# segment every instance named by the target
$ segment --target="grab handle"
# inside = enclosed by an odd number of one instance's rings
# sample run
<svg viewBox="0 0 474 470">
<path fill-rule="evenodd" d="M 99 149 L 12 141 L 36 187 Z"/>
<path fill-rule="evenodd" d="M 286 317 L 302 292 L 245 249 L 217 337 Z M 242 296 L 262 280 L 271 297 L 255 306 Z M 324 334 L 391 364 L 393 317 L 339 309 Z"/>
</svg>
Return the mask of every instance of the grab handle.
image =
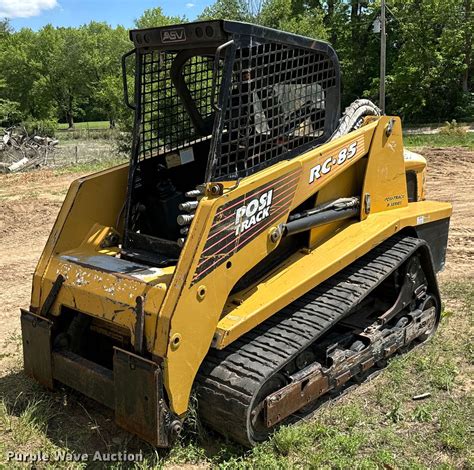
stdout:
<svg viewBox="0 0 474 470">
<path fill-rule="evenodd" d="M 215 102 L 215 94 L 216 82 L 217 76 L 219 72 L 219 62 L 222 50 L 234 43 L 235 41 L 231 40 L 219 46 L 216 50 L 214 61 L 213 72 L 212 84 L 211 89 L 211 104 L 212 108 L 216 111 L 222 111 L 219 107 Z"/>
<path fill-rule="evenodd" d="M 135 54 L 136 50 L 134 49 L 127 53 L 122 56 L 122 70 L 123 80 L 124 94 L 124 98 L 126 106 L 133 110 L 136 110 L 136 105 L 131 103 L 130 104 L 129 97 L 128 87 L 127 72 L 127 67 L 126 62 L 127 58 L 134 54 Z"/>
</svg>

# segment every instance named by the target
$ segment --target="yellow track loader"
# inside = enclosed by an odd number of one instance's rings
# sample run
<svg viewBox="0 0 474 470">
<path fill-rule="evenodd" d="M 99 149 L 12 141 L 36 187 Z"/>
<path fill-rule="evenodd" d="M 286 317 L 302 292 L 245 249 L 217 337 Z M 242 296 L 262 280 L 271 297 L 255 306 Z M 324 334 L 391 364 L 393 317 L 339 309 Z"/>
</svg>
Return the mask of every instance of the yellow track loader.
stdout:
<svg viewBox="0 0 474 470">
<path fill-rule="evenodd" d="M 400 118 L 385 116 L 368 100 L 357 100 L 340 116 L 340 66 L 333 48 L 325 42 L 258 26 L 230 21 L 210 21 L 130 31 L 134 49 L 123 57 L 125 101 L 135 115 L 131 162 L 79 179 L 71 185 L 34 274 L 31 305 L 21 313 L 25 372 L 50 389 L 62 383 L 113 409 L 117 424 L 158 447 L 169 447 L 182 428 L 192 393 L 197 397 L 199 418 L 218 432 L 248 446 L 266 439 L 279 425 L 295 420 L 382 368 L 388 358 L 430 338 L 439 323 L 441 303 L 435 274 L 444 266 L 451 206 L 447 203 L 424 200 L 426 160 L 404 151 Z M 134 75 L 134 93 L 128 85 Z"/>
</svg>

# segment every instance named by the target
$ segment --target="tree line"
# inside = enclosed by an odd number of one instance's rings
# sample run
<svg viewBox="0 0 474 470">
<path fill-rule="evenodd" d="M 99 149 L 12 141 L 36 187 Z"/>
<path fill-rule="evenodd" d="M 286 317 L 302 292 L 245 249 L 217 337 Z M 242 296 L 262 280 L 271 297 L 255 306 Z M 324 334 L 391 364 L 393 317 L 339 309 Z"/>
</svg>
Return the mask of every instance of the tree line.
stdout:
<svg viewBox="0 0 474 470">
<path fill-rule="evenodd" d="M 96 22 L 76 28 L 46 26 L 37 31 L 25 28 L 15 32 L 6 20 L 0 22 L 0 126 L 27 120 L 67 122 L 72 128 L 75 121 L 108 120 L 112 128 L 117 121 L 126 118 L 128 112 L 123 103 L 120 57 L 132 47 L 125 27 Z M 388 4 L 387 25 L 387 113 L 400 115 L 409 122 L 438 122 L 449 119 L 472 120 L 474 115 L 472 40 L 473 35 L 472 0 L 390 0 Z M 380 33 L 374 31 L 380 11 L 380 1 L 328 0 L 217 0 L 205 9 L 198 19 L 228 19 L 251 22 L 328 41 L 334 46 L 342 63 L 343 107 L 360 96 L 378 101 Z M 165 16 L 159 7 L 145 11 L 134 23 L 137 28 L 168 25 L 189 21 L 186 17 Z"/>
</svg>

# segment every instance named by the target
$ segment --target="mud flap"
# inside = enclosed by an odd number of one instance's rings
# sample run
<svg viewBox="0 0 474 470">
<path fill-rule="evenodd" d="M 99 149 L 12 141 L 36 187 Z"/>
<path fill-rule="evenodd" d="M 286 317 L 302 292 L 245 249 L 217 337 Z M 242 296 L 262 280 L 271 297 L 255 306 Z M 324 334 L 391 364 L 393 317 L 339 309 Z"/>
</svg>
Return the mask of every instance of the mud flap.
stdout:
<svg viewBox="0 0 474 470">
<path fill-rule="evenodd" d="M 439 272 L 443 270 L 445 265 L 446 252 L 447 248 L 450 218 L 447 218 L 436 221 L 422 224 L 415 228 L 418 237 L 426 241 L 428 245 L 431 254 L 433 267 L 435 272 Z"/>
<path fill-rule="evenodd" d="M 52 357 L 51 352 L 52 331 L 53 323 L 49 320 L 21 308 L 21 322 L 23 349 L 24 367 L 25 373 L 49 389 L 53 389 Z"/>
<path fill-rule="evenodd" d="M 163 396 L 163 386 L 161 369 L 155 362 L 147 360 L 139 356 L 115 347 L 114 358 L 115 416 L 117 424 L 126 430 L 137 435 L 148 442 L 159 447 L 169 447 L 169 431 L 171 427 L 171 417 Z"/>
</svg>

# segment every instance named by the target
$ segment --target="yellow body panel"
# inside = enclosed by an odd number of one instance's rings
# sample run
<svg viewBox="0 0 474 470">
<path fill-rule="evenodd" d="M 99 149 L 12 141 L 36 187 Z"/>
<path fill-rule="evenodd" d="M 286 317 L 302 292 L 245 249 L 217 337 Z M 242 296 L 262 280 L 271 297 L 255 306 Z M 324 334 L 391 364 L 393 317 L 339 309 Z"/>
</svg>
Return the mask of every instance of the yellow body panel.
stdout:
<svg viewBox="0 0 474 470">
<path fill-rule="evenodd" d="M 402 207 L 406 207 L 408 203 L 406 181 L 406 173 L 403 152 L 403 139 L 400 118 L 381 118 L 373 138 L 367 164 L 362 195 L 363 203 L 361 213 L 361 219 L 378 212 L 391 210 Z M 392 133 L 387 137 L 387 127 L 392 125 Z M 366 207 L 368 194 L 370 198 L 370 208 Z"/>
<path fill-rule="evenodd" d="M 92 175 L 81 178 L 73 182 L 70 187 L 39 261 L 35 271 L 32 292 L 31 305 L 35 310 L 42 305 L 41 298 L 44 298 L 45 290 L 49 292 L 48 285 L 43 286 L 42 281 L 52 257 L 57 254 L 79 247 L 87 238 L 94 225 L 99 224 L 109 227 L 115 227 L 124 203 L 126 193 L 128 172 L 128 165 L 122 165 Z"/>
<path fill-rule="evenodd" d="M 425 202 L 412 203 L 407 207 L 397 209 L 392 212 L 381 212 L 373 215 L 359 223 L 352 223 L 342 229 L 331 238 L 308 253 L 300 252 L 292 256 L 262 282 L 230 297 L 225 309 L 225 314 L 218 324 L 213 346 L 221 350 L 233 341 L 285 306 L 371 250 L 371 249 L 403 228 L 416 226 L 420 213 L 424 223 L 449 217 L 451 213 L 451 205 L 447 203 Z M 288 292 L 289 284 L 293 288 Z M 341 246 L 348 247 L 341 251 Z"/>
<path fill-rule="evenodd" d="M 58 275 L 64 275 L 65 281 L 57 298 L 50 311 L 51 315 L 59 315 L 62 307 L 69 307 L 112 323 L 128 330 L 133 343 L 136 296 L 143 296 L 145 300 L 145 337 L 147 346 L 151 347 L 156 337 L 156 326 L 159 310 L 174 271 L 174 267 L 162 268 L 138 269 L 131 264 L 115 258 L 118 248 L 101 249 L 101 244 L 114 227 L 120 229 L 120 218 L 126 194 L 128 165 L 123 165 L 76 180 L 72 183 L 38 264 L 34 276 L 31 304 L 31 308 L 34 312 L 43 304 L 52 286 Z"/>
<path fill-rule="evenodd" d="M 422 155 L 409 151 L 405 151 L 404 153 L 405 167 L 407 172 L 415 172 L 417 181 L 417 200 L 425 200 L 425 186 L 427 161 Z"/>
<path fill-rule="evenodd" d="M 35 273 L 31 305 L 36 312 L 42 305 L 59 273 L 66 279 L 57 296 L 50 313 L 60 315 L 62 307 L 70 307 L 125 329 L 133 342 L 136 296 L 144 296 L 146 350 L 151 356 L 162 363 L 165 387 L 172 411 L 180 416 L 186 412 L 193 382 L 203 359 L 211 346 L 222 348 L 387 238 L 404 228 L 448 217 L 452 211 L 449 204 L 430 202 L 408 203 L 400 121 L 394 118 L 392 134 L 386 135 L 391 118 L 385 116 L 374 120 L 358 130 L 287 161 L 283 161 L 237 182 L 226 182 L 222 195 L 212 196 L 209 190 L 200 202 L 177 265 L 163 269 L 143 267 L 115 257 L 120 250 L 104 242 L 112 231 L 122 233 L 121 214 L 126 196 L 127 166 L 118 167 L 79 180 L 71 186 Z M 269 235 L 286 221 L 290 212 L 308 200 L 314 205 L 339 197 L 358 196 L 363 202 L 359 220 L 339 222 L 308 231 L 308 244 L 253 286 L 230 297 L 230 292 L 241 277 L 278 247 L 280 241 L 272 242 Z M 256 221 L 254 226 L 226 224 L 236 218 L 236 210 L 252 196 L 266 191 L 272 199 L 272 211 L 264 222 Z"/>
</svg>

